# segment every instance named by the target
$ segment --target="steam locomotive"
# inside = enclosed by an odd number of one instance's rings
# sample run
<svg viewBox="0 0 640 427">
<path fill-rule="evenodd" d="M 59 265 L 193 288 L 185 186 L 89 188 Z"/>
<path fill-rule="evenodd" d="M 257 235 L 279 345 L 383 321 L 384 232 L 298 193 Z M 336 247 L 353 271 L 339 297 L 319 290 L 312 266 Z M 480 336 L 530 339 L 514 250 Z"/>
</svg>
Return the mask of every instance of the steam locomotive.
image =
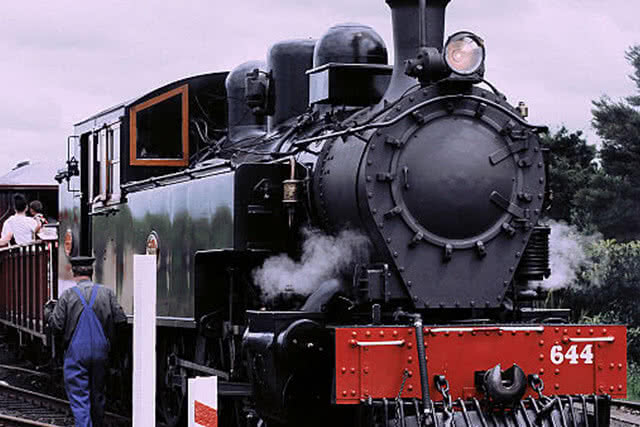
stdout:
<svg viewBox="0 0 640 427">
<path fill-rule="evenodd" d="M 230 72 L 204 74 L 175 82 L 79 122 L 68 140 L 68 166 L 59 172 L 60 190 L 60 292 L 71 278 L 68 257 L 79 254 L 96 256 L 95 280 L 113 287 L 128 314 L 133 312 L 133 254 L 150 254 L 157 256 L 158 400 L 165 425 L 184 423 L 187 378 L 196 375 L 218 375 L 221 425 L 261 426 L 340 425 L 358 426 L 491 425 L 608 425 L 609 398 L 626 396 L 626 332 L 622 326 L 568 325 L 566 310 L 536 309 L 537 292 L 532 284 L 549 276 L 548 228 L 540 222 L 547 198 L 546 154 L 537 135 L 546 129 L 526 122 L 526 105 L 514 106 L 484 78 L 486 45 L 481 37 L 464 30 L 444 39 L 446 0 L 387 0 L 393 19 L 395 63 L 388 66 L 386 44 L 372 28 L 357 24 L 336 25 L 318 40 L 288 40 L 271 46 L 266 61 L 249 61 Z M 119 372 L 127 372 L 127 354 L 120 359 Z"/>
</svg>

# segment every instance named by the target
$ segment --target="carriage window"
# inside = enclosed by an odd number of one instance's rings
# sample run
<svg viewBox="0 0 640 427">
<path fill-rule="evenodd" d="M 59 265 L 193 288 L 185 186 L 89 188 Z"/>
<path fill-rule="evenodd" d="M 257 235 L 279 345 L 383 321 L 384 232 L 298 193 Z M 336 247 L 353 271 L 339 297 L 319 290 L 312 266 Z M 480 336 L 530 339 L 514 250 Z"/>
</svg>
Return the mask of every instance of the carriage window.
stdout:
<svg viewBox="0 0 640 427">
<path fill-rule="evenodd" d="M 131 108 L 130 113 L 131 120 L 130 125 L 131 142 L 130 147 L 130 165 L 181 166 L 188 166 L 188 90 L 186 84 L 142 103 Z"/>
</svg>

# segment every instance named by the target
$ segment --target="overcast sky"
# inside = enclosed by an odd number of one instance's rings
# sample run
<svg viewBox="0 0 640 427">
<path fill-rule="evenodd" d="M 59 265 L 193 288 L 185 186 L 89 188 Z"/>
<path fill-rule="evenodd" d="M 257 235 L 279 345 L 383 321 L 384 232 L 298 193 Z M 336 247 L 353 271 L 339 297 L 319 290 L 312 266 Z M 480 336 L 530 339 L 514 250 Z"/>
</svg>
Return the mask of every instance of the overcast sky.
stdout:
<svg viewBox="0 0 640 427">
<path fill-rule="evenodd" d="M 320 36 L 331 25 L 343 22 L 358 22 L 372 26 L 381 34 L 390 50 L 392 45 L 389 9 L 383 0 L 273 0 L 207 1 L 203 0 L 157 1 L 32 0 L 24 2 L 4 2 L 0 19 L 0 75 L 3 81 L 0 102 L 0 176 L 21 160 L 64 159 L 66 135 L 71 134 L 74 123 L 108 107 L 143 94 L 159 86 L 190 75 L 229 69 L 246 60 L 263 59 L 270 44 L 282 39 Z M 628 76 L 631 70 L 624 58 L 624 52 L 630 45 L 640 43 L 640 0 L 453 0 L 448 8 L 446 34 L 466 28 L 483 37 L 487 45 L 486 77 L 514 102 L 524 99 L 530 107 L 530 121 L 555 127 L 565 124 L 572 130 L 583 129 L 591 142 L 597 142 L 590 127 L 590 101 L 606 93 L 616 99 L 631 94 L 634 87 Z"/>
</svg>

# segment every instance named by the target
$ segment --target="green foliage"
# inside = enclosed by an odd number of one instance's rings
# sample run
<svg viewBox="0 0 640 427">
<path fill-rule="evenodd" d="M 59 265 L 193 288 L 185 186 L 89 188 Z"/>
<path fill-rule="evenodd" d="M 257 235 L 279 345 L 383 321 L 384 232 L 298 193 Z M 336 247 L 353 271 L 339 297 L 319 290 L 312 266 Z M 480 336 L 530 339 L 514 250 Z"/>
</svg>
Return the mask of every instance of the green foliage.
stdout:
<svg viewBox="0 0 640 427">
<path fill-rule="evenodd" d="M 635 83 L 637 87 L 639 94 L 640 92 L 640 45 L 635 45 L 627 51 L 625 56 L 628 61 L 634 69 L 634 73 L 630 77 Z M 637 107 L 640 106 L 640 96 L 637 95 L 628 97 L 627 100 L 630 104 Z"/>
<path fill-rule="evenodd" d="M 621 240 L 640 239 L 640 223 L 637 219 L 640 214 L 640 154 L 640 111 L 636 108 L 640 106 L 640 52 L 640 44 L 627 50 L 626 57 L 635 71 L 630 77 L 636 84 L 638 91 L 636 95 L 632 95 L 621 101 L 614 101 L 605 95 L 593 103 L 593 125 L 602 140 L 602 146 L 599 152 L 601 169 L 583 190 L 579 192 L 574 200 L 579 209 L 574 216 L 587 215 L 590 222 L 607 237 Z"/>
<path fill-rule="evenodd" d="M 606 173 L 602 168 L 588 177 L 586 184 L 575 192 L 573 200 L 573 206 L 571 212 L 571 223 L 577 225 L 580 230 L 591 232 L 597 231 L 601 233 L 607 238 L 613 238 L 623 241 L 640 237 L 640 223 L 638 219 L 640 204 L 638 189 L 625 177 Z"/>
<path fill-rule="evenodd" d="M 637 167 L 640 157 L 640 112 L 634 107 L 623 101 L 615 102 L 604 96 L 598 101 L 593 101 L 593 124 L 598 134 L 603 139 L 603 144 L 600 150 L 600 157 L 602 161 L 602 167 L 606 173 L 619 176 L 627 176 L 631 181 L 636 182 L 640 181 L 640 172 Z"/>
<path fill-rule="evenodd" d="M 629 363 L 627 369 L 627 399 L 630 400 L 636 401 L 640 400 L 640 366 L 636 363 Z"/>
<path fill-rule="evenodd" d="M 636 83 L 638 93 L 634 96 L 629 96 L 625 100 L 615 102 L 605 95 L 593 103 L 593 125 L 603 142 L 600 154 L 602 161 L 602 167 L 607 174 L 627 177 L 633 182 L 640 182 L 640 171 L 637 167 L 640 156 L 640 112 L 636 107 L 640 106 L 640 54 L 640 45 L 636 45 L 626 52 L 626 58 L 634 69 L 634 74 L 629 77 Z"/>
<path fill-rule="evenodd" d="M 564 126 L 554 134 L 545 135 L 542 139 L 542 144 L 551 150 L 549 169 L 550 177 L 550 185 L 553 196 L 553 201 L 548 215 L 553 219 L 565 221 L 571 223 L 572 213 L 577 207 L 575 201 L 575 195 L 581 189 L 587 186 L 596 169 L 593 163 L 596 151 L 595 146 L 589 145 L 582 135 L 581 131 L 571 132 Z"/>
</svg>

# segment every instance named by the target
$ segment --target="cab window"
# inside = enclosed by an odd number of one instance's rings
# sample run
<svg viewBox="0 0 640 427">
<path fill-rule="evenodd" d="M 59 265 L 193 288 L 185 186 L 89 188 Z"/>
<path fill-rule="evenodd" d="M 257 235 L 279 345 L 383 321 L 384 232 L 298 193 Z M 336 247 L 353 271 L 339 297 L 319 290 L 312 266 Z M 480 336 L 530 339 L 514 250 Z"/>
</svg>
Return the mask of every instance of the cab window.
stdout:
<svg viewBox="0 0 640 427">
<path fill-rule="evenodd" d="M 157 96 L 130 108 L 130 164 L 141 166 L 188 166 L 188 126 L 188 91 L 187 84 Z"/>
</svg>

